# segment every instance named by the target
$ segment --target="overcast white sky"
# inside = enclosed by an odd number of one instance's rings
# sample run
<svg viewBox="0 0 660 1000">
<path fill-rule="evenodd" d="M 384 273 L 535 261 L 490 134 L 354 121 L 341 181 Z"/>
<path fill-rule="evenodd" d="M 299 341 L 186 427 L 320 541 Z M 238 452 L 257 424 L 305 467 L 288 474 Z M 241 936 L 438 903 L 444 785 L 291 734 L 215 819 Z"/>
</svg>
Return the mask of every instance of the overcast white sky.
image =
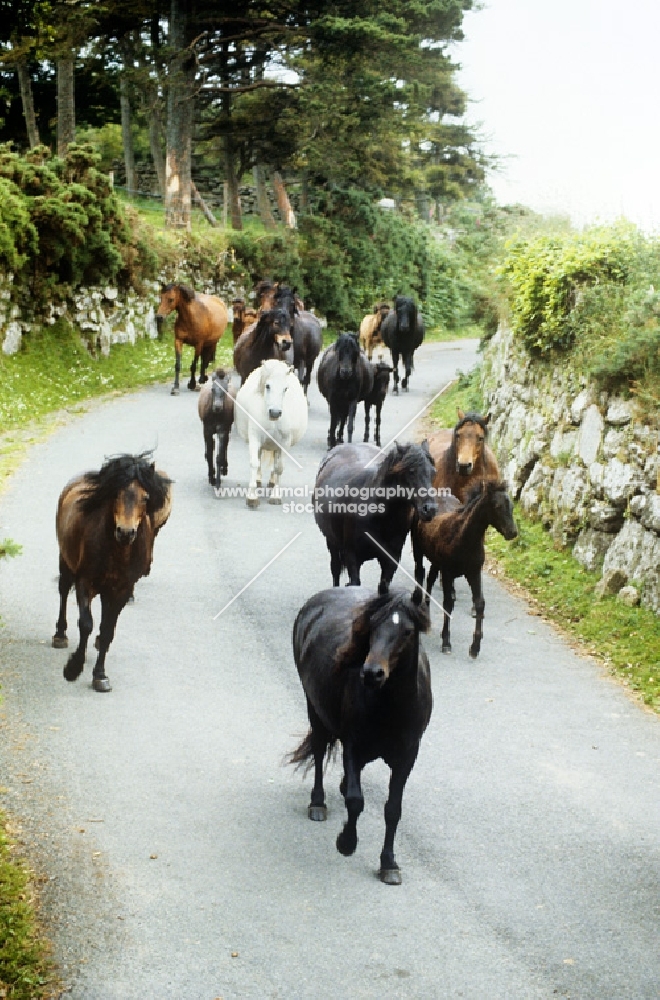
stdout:
<svg viewBox="0 0 660 1000">
<path fill-rule="evenodd" d="M 540 212 L 569 214 L 577 224 L 611 220 L 623 215 L 649 230 L 660 231 L 660 0 L 486 0 L 484 9 L 464 15 L 465 41 L 452 49 L 454 59 L 462 65 L 458 83 L 472 98 L 468 119 L 481 123 L 487 149 L 503 157 L 501 170 L 489 179 L 500 203 L 520 202 Z"/>
</svg>

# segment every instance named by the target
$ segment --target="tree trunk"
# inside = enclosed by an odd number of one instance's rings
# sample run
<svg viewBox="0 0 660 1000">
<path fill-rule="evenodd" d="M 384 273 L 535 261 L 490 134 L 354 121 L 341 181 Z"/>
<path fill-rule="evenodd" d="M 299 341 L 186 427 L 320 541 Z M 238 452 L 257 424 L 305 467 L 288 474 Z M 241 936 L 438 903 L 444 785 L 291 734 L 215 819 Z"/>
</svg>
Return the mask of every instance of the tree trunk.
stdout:
<svg viewBox="0 0 660 1000">
<path fill-rule="evenodd" d="M 191 182 L 191 187 L 193 198 L 199 205 L 206 219 L 212 227 L 218 227 L 218 222 L 210 208 L 199 192 L 193 180 Z"/>
<path fill-rule="evenodd" d="M 188 6 L 185 0 L 172 0 L 170 19 L 170 43 L 175 53 L 170 65 L 168 84 L 167 142 L 165 180 L 165 199 L 166 223 L 167 227 L 191 229 L 191 161 L 193 110 L 193 90 L 196 72 L 196 60 L 189 44 L 193 39 L 189 37 Z"/>
<path fill-rule="evenodd" d="M 253 175 L 256 188 L 257 205 L 259 213 L 265 228 L 271 230 L 276 228 L 276 221 L 271 210 L 270 204 L 267 191 L 265 177 L 265 171 L 263 165 L 255 165 L 253 168 Z"/>
<path fill-rule="evenodd" d="M 157 178 L 159 190 L 161 197 L 165 198 L 166 190 L 166 177 L 165 156 L 163 152 L 163 128 L 160 97 L 154 93 L 149 109 L 149 134 L 150 150 Z"/>
<path fill-rule="evenodd" d="M 224 141 L 225 165 L 225 173 L 227 185 L 229 208 L 231 219 L 231 225 L 234 230 L 242 230 L 242 216 L 239 191 L 238 180 L 236 175 L 233 151 L 233 147 L 230 136 L 225 136 Z"/>
<path fill-rule="evenodd" d="M 69 145 L 75 141 L 75 105 L 74 82 L 74 58 L 59 59 L 57 63 L 57 155 L 61 157 L 65 156 Z"/>
<path fill-rule="evenodd" d="M 124 68 L 120 76 L 120 104 L 122 137 L 126 178 L 126 185 L 129 197 L 137 193 L 137 181 L 131 124 L 131 108 L 129 92 L 129 81 Z"/>
<path fill-rule="evenodd" d="M 23 112 L 26 124 L 29 146 L 33 148 L 40 144 L 40 140 L 34 107 L 33 94 L 31 80 L 26 61 L 22 59 L 17 62 L 16 67 L 22 104 Z"/>
<path fill-rule="evenodd" d="M 292 228 L 296 228 L 296 219 L 280 173 L 276 171 L 272 176 L 273 187 L 275 192 L 281 217 L 287 227 Z"/>
</svg>

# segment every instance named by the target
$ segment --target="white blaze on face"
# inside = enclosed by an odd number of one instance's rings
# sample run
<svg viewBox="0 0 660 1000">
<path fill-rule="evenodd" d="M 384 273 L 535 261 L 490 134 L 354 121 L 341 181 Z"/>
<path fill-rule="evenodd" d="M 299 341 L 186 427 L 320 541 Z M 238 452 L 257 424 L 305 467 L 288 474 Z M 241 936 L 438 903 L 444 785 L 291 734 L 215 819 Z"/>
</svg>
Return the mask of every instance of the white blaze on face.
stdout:
<svg viewBox="0 0 660 1000">
<path fill-rule="evenodd" d="M 398 625 L 400 621 L 399 614 L 398 612 L 394 612 L 392 618 L 393 624 Z"/>
</svg>

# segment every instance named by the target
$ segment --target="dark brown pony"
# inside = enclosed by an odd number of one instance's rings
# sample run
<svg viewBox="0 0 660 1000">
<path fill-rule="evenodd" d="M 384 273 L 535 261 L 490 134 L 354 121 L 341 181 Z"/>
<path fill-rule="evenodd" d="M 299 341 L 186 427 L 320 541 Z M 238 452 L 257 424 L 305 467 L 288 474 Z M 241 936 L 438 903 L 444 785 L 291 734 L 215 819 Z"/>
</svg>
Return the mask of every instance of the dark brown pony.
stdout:
<svg viewBox="0 0 660 1000">
<path fill-rule="evenodd" d="M 442 429 L 429 436 L 429 448 L 436 467 L 434 482 L 435 489 L 446 488 L 463 503 L 472 487 L 477 483 L 484 481 L 497 481 L 501 478 L 497 462 L 493 452 L 487 443 L 489 415 L 483 416 L 474 412 L 465 413 L 459 408 L 457 412 L 458 420 L 453 429 Z"/>
<path fill-rule="evenodd" d="M 219 496 L 222 475 L 228 474 L 227 451 L 230 432 L 234 419 L 234 402 L 236 390 L 229 375 L 219 367 L 213 374 L 200 393 L 198 401 L 198 414 L 202 422 L 205 447 L 205 454 L 208 470 L 208 480 Z M 217 453 L 214 461 L 214 441 L 217 436 Z"/>
<path fill-rule="evenodd" d="M 150 572 L 155 537 L 168 518 L 171 509 L 170 480 L 156 469 L 149 453 L 138 455 L 122 455 L 107 461 L 98 472 L 89 472 L 74 479 L 62 490 L 57 507 L 56 529 L 60 552 L 59 565 L 60 611 L 51 645 L 57 648 L 68 647 L 66 609 L 69 590 L 75 585 L 79 614 L 79 645 L 69 658 L 64 670 L 65 680 L 75 681 L 83 671 L 88 640 L 93 628 L 90 605 L 97 593 L 101 598 L 101 623 L 97 641 L 98 655 L 93 672 L 93 688 L 103 693 L 112 689 L 105 672 L 105 658 L 113 638 L 119 614 L 132 595 L 135 583 Z"/>
<path fill-rule="evenodd" d="M 156 321 L 160 333 L 163 320 L 173 311 L 178 312 L 174 327 L 175 343 L 175 380 L 171 391 L 172 395 L 178 395 L 182 346 L 185 344 L 194 347 L 194 358 L 191 367 L 191 377 L 187 385 L 190 390 L 195 390 L 196 386 L 195 376 L 198 359 L 200 359 L 200 384 L 207 380 L 206 369 L 214 360 L 217 342 L 222 337 L 228 322 L 228 312 L 224 302 L 218 297 L 197 292 L 183 284 L 169 283 L 162 288 L 160 304 L 156 313 Z"/>
<path fill-rule="evenodd" d="M 232 321 L 232 329 L 233 343 L 235 345 L 241 335 L 257 321 L 258 316 L 257 312 L 252 306 L 248 306 L 243 298 L 235 298 L 232 303 L 233 320 Z"/>
<path fill-rule="evenodd" d="M 391 769 L 388 798 L 385 807 L 385 836 L 380 858 L 379 878 L 388 885 L 401 884 L 401 873 L 394 854 L 394 840 L 401 812 L 403 790 L 417 758 L 420 742 L 431 716 L 432 699 L 429 663 L 419 637 L 431 627 L 427 609 L 402 591 L 393 591 L 381 597 L 361 588 L 322 591 L 307 601 L 298 614 L 293 629 L 294 656 L 307 701 L 310 731 L 288 761 L 300 765 L 313 760 L 315 776 L 308 813 L 310 820 L 323 821 L 327 816 L 323 783 L 324 756 L 330 757 L 337 740 L 342 743 L 344 772 L 340 787 L 349 816 L 335 843 L 339 852 L 346 856 L 353 854 L 358 843 L 356 823 L 365 805 L 359 777 L 366 764 L 381 757 Z"/>
<path fill-rule="evenodd" d="M 323 338 L 321 323 L 312 313 L 304 309 L 303 303 L 296 294 L 295 290 L 283 285 L 277 285 L 274 293 L 273 300 L 275 305 L 288 310 L 292 323 L 293 345 L 293 364 L 306 396 L 311 379 L 314 363 L 322 348 Z"/>
<path fill-rule="evenodd" d="M 473 659 L 478 656 L 482 639 L 485 603 L 482 590 L 482 570 L 485 557 L 484 538 L 487 528 L 492 525 L 507 541 L 516 537 L 517 530 L 513 516 L 513 505 L 503 482 L 479 482 L 472 487 L 464 506 L 454 499 L 455 509 L 438 515 L 427 524 L 418 519 L 411 530 L 417 584 L 421 587 L 424 582 L 424 556 L 430 563 L 426 587 L 428 604 L 433 586 L 439 573 L 442 581 L 444 618 L 442 633 L 442 651 L 446 653 L 451 651 L 449 622 L 454 605 L 453 587 L 455 579 L 464 575 L 471 589 L 476 616 L 474 635 L 468 652 Z"/>
<path fill-rule="evenodd" d="M 242 334 L 234 348 L 234 366 L 244 383 L 250 373 L 261 365 L 263 361 L 271 359 L 281 360 L 291 365 L 293 360 L 293 345 L 290 316 L 286 310 L 279 308 L 272 308 L 261 313 L 257 322 Z"/>
</svg>

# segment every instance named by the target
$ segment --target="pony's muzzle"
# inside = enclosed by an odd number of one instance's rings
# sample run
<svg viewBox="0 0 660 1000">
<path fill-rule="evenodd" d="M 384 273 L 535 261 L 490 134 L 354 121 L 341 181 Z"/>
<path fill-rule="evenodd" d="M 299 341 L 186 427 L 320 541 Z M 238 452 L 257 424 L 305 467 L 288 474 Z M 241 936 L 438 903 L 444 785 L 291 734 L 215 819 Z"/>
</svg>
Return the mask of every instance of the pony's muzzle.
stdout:
<svg viewBox="0 0 660 1000">
<path fill-rule="evenodd" d="M 282 414 L 282 410 L 280 409 L 269 408 L 268 415 L 270 420 L 275 421 L 279 419 Z"/>
<path fill-rule="evenodd" d="M 387 673 L 383 665 L 378 662 L 371 662 L 367 661 L 363 665 L 360 672 L 360 676 L 362 681 L 366 687 L 374 689 L 382 688 L 387 678 Z"/>
<path fill-rule="evenodd" d="M 432 502 L 424 502 L 419 509 L 419 515 L 422 521 L 427 522 L 433 519 L 438 512 L 438 507 L 436 503 Z"/>
<path fill-rule="evenodd" d="M 467 476 L 471 474 L 473 469 L 473 462 L 467 463 L 457 463 L 457 471 L 459 475 L 463 475 Z"/>
<path fill-rule="evenodd" d="M 352 377 L 353 373 L 353 369 L 350 367 L 339 367 L 339 379 L 348 379 Z"/>
<path fill-rule="evenodd" d="M 128 545 L 132 543 L 136 537 L 137 531 L 135 528 L 129 528 L 127 529 L 117 526 L 115 530 L 115 538 L 119 545 Z"/>
</svg>

